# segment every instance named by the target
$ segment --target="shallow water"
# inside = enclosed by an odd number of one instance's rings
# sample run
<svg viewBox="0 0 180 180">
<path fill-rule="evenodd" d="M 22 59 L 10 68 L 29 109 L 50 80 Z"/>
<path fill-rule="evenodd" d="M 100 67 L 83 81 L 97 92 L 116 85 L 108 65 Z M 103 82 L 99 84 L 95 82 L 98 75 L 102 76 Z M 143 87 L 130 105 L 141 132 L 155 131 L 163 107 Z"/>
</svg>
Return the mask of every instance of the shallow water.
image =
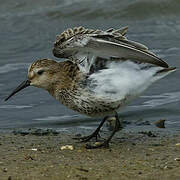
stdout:
<svg viewBox="0 0 180 180">
<path fill-rule="evenodd" d="M 56 101 L 43 90 L 31 87 L 24 90 L 7 102 L 2 101 L 18 84 L 26 78 L 27 68 L 31 62 L 38 58 L 54 58 L 51 51 L 56 35 L 60 33 L 67 28 L 81 25 L 86 27 L 103 29 L 107 29 L 111 27 L 117 28 L 129 25 L 128 38 L 145 44 L 158 55 L 166 60 L 172 66 L 180 67 L 180 62 L 179 58 L 180 54 L 180 0 L 154 0 L 150 1 L 140 0 L 128 1 L 108 0 L 98 0 L 94 1 L 88 0 L 67 0 L 61 1 L 55 0 L 51 1 L 45 0 L 32 1 L 14 0 L 8 0 L 4 1 L 0 0 L 0 37 L 1 41 L 0 50 L 0 120 L 0 130 L 19 128 L 24 128 L 37 127 L 63 129 L 71 129 L 70 127 L 84 130 L 87 129 L 94 129 L 99 122 L 97 119 L 92 119 L 78 114 L 68 109 Z M 141 119 L 151 122 L 164 118 L 167 119 L 167 130 L 180 131 L 180 83 L 179 85 L 180 70 L 170 75 L 154 84 L 138 99 L 120 112 L 120 116 L 126 121 L 131 122 L 135 122 Z M 132 129 L 138 126 L 134 123 L 125 127 Z M 147 128 L 143 126 L 144 131 Z"/>
</svg>

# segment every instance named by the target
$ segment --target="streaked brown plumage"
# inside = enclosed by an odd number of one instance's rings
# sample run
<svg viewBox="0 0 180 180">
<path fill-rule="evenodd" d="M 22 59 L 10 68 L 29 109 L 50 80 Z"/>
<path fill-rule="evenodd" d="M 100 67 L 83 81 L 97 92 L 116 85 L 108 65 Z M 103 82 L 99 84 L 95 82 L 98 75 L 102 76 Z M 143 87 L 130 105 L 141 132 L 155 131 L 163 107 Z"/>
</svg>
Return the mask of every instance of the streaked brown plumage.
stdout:
<svg viewBox="0 0 180 180">
<path fill-rule="evenodd" d="M 47 59 L 41 59 L 43 60 L 38 60 L 31 65 L 28 72 L 28 78 L 33 86 L 40 87 L 43 83 L 43 88 L 47 90 L 50 94 L 66 106 L 80 113 L 85 114 L 91 116 L 103 116 L 106 114 L 111 114 L 115 113 L 115 111 L 120 105 L 119 101 L 114 101 L 114 106 L 112 100 L 107 98 L 106 101 L 102 98 L 96 98 L 95 94 L 89 91 L 89 89 L 84 84 L 86 80 L 87 76 L 80 71 L 80 69 L 76 63 L 70 60 L 62 62 L 57 62 L 53 60 Z M 41 79 L 41 83 L 36 79 L 40 77 L 35 72 L 43 69 L 45 78 Z M 126 98 L 121 101 L 124 102 Z"/>
</svg>

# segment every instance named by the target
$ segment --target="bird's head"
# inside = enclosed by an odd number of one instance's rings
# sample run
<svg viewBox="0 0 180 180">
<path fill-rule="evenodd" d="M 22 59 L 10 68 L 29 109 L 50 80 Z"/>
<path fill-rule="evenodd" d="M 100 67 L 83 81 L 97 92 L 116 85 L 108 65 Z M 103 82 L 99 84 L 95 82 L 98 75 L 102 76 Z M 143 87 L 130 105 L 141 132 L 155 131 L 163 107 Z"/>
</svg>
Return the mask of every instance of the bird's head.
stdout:
<svg viewBox="0 0 180 180">
<path fill-rule="evenodd" d="M 27 79 L 20 84 L 5 100 L 6 101 L 11 97 L 16 94 L 16 93 L 29 86 L 33 86 L 44 89 L 50 91 L 50 90 L 56 82 L 58 78 L 57 77 L 57 73 L 59 73 L 61 68 L 60 67 L 60 63 L 57 62 L 53 60 L 45 59 L 40 59 L 31 64 L 28 70 L 28 74 Z"/>
</svg>

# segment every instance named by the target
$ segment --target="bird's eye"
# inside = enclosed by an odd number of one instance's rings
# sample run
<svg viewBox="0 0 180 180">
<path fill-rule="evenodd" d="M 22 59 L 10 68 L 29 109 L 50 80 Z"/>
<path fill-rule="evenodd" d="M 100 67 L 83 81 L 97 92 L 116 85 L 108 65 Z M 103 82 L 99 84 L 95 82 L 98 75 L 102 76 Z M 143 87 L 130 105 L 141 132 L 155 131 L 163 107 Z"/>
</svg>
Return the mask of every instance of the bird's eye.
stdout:
<svg viewBox="0 0 180 180">
<path fill-rule="evenodd" d="M 42 75 L 44 71 L 45 70 L 40 70 L 36 73 L 39 75 Z"/>
</svg>

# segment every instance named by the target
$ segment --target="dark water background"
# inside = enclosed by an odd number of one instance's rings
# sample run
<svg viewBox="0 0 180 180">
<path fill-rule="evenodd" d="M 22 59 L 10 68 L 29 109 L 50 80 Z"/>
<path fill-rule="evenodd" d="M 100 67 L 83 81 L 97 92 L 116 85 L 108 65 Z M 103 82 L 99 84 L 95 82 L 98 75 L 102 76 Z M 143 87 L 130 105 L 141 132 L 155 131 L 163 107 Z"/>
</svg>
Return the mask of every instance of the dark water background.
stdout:
<svg viewBox="0 0 180 180">
<path fill-rule="evenodd" d="M 82 130 L 95 128 L 99 122 L 97 119 L 92 119 L 78 114 L 68 109 L 55 100 L 44 90 L 32 87 L 26 89 L 7 102 L 2 101 L 18 84 L 26 78 L 27 68 L 32 62 L 38 58 L 54 58 L 51 52 L 55 36 L 63 31 L 67 28 L 81 25 L 87 27 L 92 28 L 107 29 L 112 27 L 117 28 L 129 25 L 128 38 L 145 44 L 152 50 L 171 65 L 180 68 L 180 0 L 128 0 L 124 1 L 114 0 L 50 0 L 27 0 L 0 0 L 0 101 L 0 130 L 6 130 L 18 128 L 28 128 L 35 127 L 54 128 L 62 130 L 73 129 L 73 128 Z M 180 131 L 180 70 L 179 70 L 154 84 L 137 100 L 124 109 L 120 114 L 123 119 L 132 123 L 125 128 L 130 129 L 138 129 L 136 122 L 142 119 L 146 121 L 152 122 L 162 118 L 167 119 L 167 130 Z M 140 129 L 145 130 L 150 126 L 144 126 Z"/>
</svg>

